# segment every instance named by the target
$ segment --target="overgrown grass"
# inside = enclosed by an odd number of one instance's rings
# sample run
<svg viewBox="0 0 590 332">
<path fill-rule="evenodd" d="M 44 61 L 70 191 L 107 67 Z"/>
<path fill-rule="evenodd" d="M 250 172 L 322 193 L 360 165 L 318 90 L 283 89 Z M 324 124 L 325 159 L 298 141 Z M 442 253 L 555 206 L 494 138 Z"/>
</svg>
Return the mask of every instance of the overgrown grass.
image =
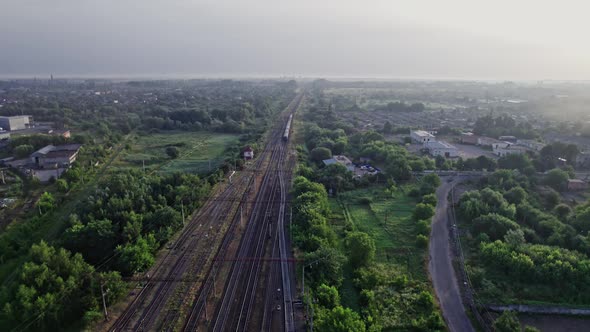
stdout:
<svg viewBox="0 0 590 332">
<path fill-rule="evenodd" d="M 200 173 L 209 171 L 209 164 L 213 170 L 218 167 L 222 162 L 223 153 L 226 148 L 238 142 L 239 135 L 203 132 L 169 131 L 142 136 L 137 136 L 120 155 L 113 165 L 118 168 L 141 168 L 145 162 L 147 168 L 165 173 L 182 172 Z M 179 158 L 171 159 L 166 153 L 166 148 L 174 146 L 179 149 Z"/>
<path fill-rule="evenodd" d="M 332 213 L 329 219 L 331 226 L 338 235 L 340 249 L 344 250 L 343 242 L 347 228 L 352 227 L 357 230 L 365 232 L 375 240 L 376 248 L 376 262 L 387 265 L 407 275 L 415 282 L 422 284 L 427 288 L 431 288 L 429 284 L 426 265 L 427 249 L 417 247 L 415 243 L 416 232 L 415 223 L 412 218 L 412 212 L 417 202 L 415 198 L 409 197 L 406 193 L 409 188 L 402 188 L 392 196 L 385 193 L 385 186 L 375 186 L 343 193 L 329 200 Z M 360 294 L 353 281 L 354 276 L 350 265 L 346 263 L 343 273 L 344 279 L 340 289 L 341 299 L 343 305 L 360 312 L 359 302 Z"/>
</svg>

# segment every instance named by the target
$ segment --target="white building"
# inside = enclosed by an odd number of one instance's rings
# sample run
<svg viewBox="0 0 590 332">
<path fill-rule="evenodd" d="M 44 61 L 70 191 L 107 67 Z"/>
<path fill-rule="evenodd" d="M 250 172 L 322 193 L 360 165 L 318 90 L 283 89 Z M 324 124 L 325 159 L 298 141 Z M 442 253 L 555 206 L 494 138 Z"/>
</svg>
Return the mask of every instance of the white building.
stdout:
<svg viewBox="0 0 590 332">
<path fill-rule="evenodd" d="M 0 127 L 4 130 L 14 131 L 15 130 L 20 130 L 28 128 L 31 124 L 31 116 L 27 115 L 23 115 L 21 116 L 0 116 Z"/>
<path fill-rule="evenodd" d="M 425 144 L 429 142 L 435 142 L 436 140 L 435 136 L 432 134 L 426 131 L 420 130 L 412 130 L 410 134 L 412 141 L 416 143 Z"/>
<path fill-rule="evenodd" d="M 432 156 L 442 156 L 448 158 L 458 157 L 459 153 L 458 149 L 454 146 L 446 142 L 442 141 L 432 141 L 430 142 L 424 143 L 424 146 L 429 152 Z"/>
<path fill-rule="evenodd" d="M 507 144 L 494 144 L 493 149 L 493 153 L 498 156 L 501 157 L 506 156 L 512 154 L 522 154 L 526 152 L 526 148 L 521 146 L 512 145 L 509 143 L 505 142 L 503 142 Z"/>
<path fill-rule="evenodd" d="M 254 153 L 253 149 L 249 146 L 247 146 L 244 150 L 243 155 L 245 160 L 250 160 L 254 158 Z"/>
</svg>

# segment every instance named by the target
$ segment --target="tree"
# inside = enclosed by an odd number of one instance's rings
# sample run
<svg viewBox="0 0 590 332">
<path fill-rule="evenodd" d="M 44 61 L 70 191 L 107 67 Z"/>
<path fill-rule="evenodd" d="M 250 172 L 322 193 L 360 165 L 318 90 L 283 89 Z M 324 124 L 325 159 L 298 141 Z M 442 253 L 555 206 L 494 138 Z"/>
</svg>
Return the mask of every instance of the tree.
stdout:
<svg viewBox="0 0 590 332">
<path fill-rule="evenodd" d="M 414 220 L 424 220 L 432 218 L 432 217 L 435 213 L 435 211 L 433 206 L 422 203 L 417 203 L 413 212 L 413 216 Z"/>
<path fill-rule="evenodd" d="M 332 157 L 332 153 L 330 149 L 323 147 L 317 147 L 312 150 L 310 154 L 313 161 L 320 162 L 323 160 L 329 159 Z"/>
<path fill-rule="evenodd" d="M 393 128 L 392 124 L 388 121 L 386 121 L 383 127 L 383 133 L 388 134 L 392 133 L 393 129 Z"/>
<path fill-rule="evenodd" d="M 64 179 L 58 179 L 56 182 L 56 186 L 59 192 L 65 193 L 68 191 L 69 187 L 67 181 Z"/>
<path fill-rule="evenodd" d="M 177 147 L 173 146 L 167 146 L 165 150 L 166 154 L 172 159 L 176 159 L 179 155 L 179 150 Z"/>
<path fill-rule="evenodd" d="M 509 230 L 508 230 L 504 237 L 504 242 L 512 247 L 517 247 L 525 243 L 526 241 L 525 242 L 524 232 L 520 229 L 511 229 Z"/>
<path fill-rule="evenodd" d="M 319 307 L 316 313 L 315 320 L 315 326 L 318 331 L 333 332 L 363 332 L 366 330 L 364 322 L 357 313 L 348 308 L 343 308 L 342 306 L 338 306 L 331 309 L 323 309 Z"/>
<path fill-rule="evenodd" d="M 567 181 L 569 180 L 569 175 L 566 171 L 556 168 L 549 171 L 545 176 L 544 183 L 549 186 L 558 191 L 562 191 L 566 189 L 567 185 Z"/>
<path fill-rule="evenodd" d="M 345 166 L 339 163 L 335 163 L 327 166 L 320 170 L 318 174 L 318 182 L 322 183 L 326 188 L 331 189 L 336 192 L 347 189 L 351 189 L 354 185 L 353 180 L 353 176 L 352 172 L 348 170 Z"/>
<path fill-rule="evenodd" d="M 502 239 L 506 234 L 510 230 L 515 230 L 519 229 L 519 225 L 515 222 L 503 216 L 493 213 L 492 213 L 478 217 L 473 220 L 473 229 L 476 234 L 482 233 L 486 233 L 492 241 Z"/>
<path fill-rule="evenodd" d="M 157 247 L 157 243 L 155 237 L 151 234 L 146 237 L 139 237 L 135 242 L 117 246 L 116 251 L 119 256 L 118 260 L 119 262 L 119 270 L 126 275 L 130 275 L 136 272 L 143 271 L 150 267 L 154 262 L 153 252 Z"/>
<path fill-rule="evenodd" d="M 430 220 L 419 220 L 416 225 L 416 229 L 418 234 L 428 236 L 430 233 L 431 228 L 430 225 Z"/>
<path fill-rule="evenodd" d="M 522 171 L 528 168 L 533 166 L 531 161 L 529 157 L 525 154 L 509 154 L 502 157 L 498 160 L 498 167 L 504 169 L 516 169 Z"/>
<path fill-rule="evenodd" d="M 514 187 L 506 192 L 503 196 L 509 203 L 517 205 L 522 203 L 527 197 L 528 196 L 526 192 L 523 188 L 519 187 Z"/>
<path fill-rule="evenodd" d="M 354 266 L 365 266 L 370 264 L 374 260 L 376 251 L 375 243 L 373 239 L 366 233 L 362 232 L 351 232 L 346 235 L 345 241 L 345 245 L 350 262 Z"/>
<path fill-rule="evenodd" d="M 27 144 L 23 144 L 23 145 L 16 146 L 14 149 L 14 153 L 16 158 L 25 158 L 29 156 L 34 151 L 34 147 L 31 145 Z"/>
<path fill-rule="evenodd" d="M 340 297 L 337 289 L 333 286 L 329 286 L 325 284 L 321 284 L 315 291 L 315 296 L 319 304 L 329 309 L 331 309 L 339 305 L 340 305 Z"/>
<path fill-rule="evenodd" d="M 420 191 L 422 195 L 430 194 L 435 192 L 437 188 L 441 185 L 441 181 L 439 176 L 436 174 L 426 174 L 420 181 Z"/>
<path fill-rule="evenodd" d="M 86 311 L 95 308 L 98 303 L 92 288 L 95 276 L 93 267 L 85 262 L 80 254 L 72 254 L 65 249 L 53 247 L 42 241 L 38 244 L 31 245 L 30 254 L 30 260 L 23 264 L 16 276 L 18 284 L 14 287 L 9 300 L 3 308 L 6 317 L 16 325 L 23 322 L 35 323 L 28 328 L 37 331 L 48 331 L 63 330 L 65 326 L 80 318 Z"/>
<path fill-rule="evenodd" d="M 422 197 L 422 203 L 433 206 L 436 206 L 437 204 L 437 198 L 435 194 L 427 194 Z"/>
<path fill-rule="evenodd" d="M 553 209 L 555 215 L 562 221 L 566 221 L 572 212 L 572 209 L 566 204 L 561 203 L 556 206 L 555 205 L 554 211 Z"/>
<path fill-rule="evenodd" d="M 429 241 L 427 236 L 420 234 L 416 236 L 416 246 L 420 248 L 425 248 L 429 245 L 428 244 Z"/>
<path fill-rule="evenodd" d="M 42 214 L 43 214 L 51 210 L 55 207 L 55 201 L 52 195 L 48 192 L 44 192 L 41 196 L 37 204 L 38 208 Z"/>
<path fill-rule="evenodd" d="M 496 319 L 493 324 L 494 330 L 497 332 L 521 332 L 520 324 L 517 317 L 516 313 L 512 311 L 504 311 L 501 316 Z"/>
</svg>

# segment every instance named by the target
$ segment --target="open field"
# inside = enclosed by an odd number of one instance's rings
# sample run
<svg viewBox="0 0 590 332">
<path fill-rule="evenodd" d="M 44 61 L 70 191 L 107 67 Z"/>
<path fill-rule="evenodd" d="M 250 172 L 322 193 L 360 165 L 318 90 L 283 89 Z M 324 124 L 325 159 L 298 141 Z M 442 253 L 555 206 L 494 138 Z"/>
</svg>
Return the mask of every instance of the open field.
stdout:
<svg viewBox="0 0 590 332">
<path fill-rule="evenodd" d="M 226 148 L 238 142 L 238 135 L 230 134 L 222 134 L 207 132 L 191 132 L 171 131 L 135 137 L 126 150 L 122 151 L 119 157 L 113 164 L 116 168 L 140 168 L 145 163 L 146 168 L 163 172 L 175 172 L 179 171 L 195 173 L 207 172 L 209 168 L 214 169 L 223 161 L 223 153 Z M 171 159 L 166 153 L 166 147 L 177 147 L 179 151 L 179 158 Z"/>
<path fill-rule="evenodd" d="M 408 196 L 400 189 L 393 198 L 384 193 L 385 186 L 376 186 L 369 188 L 359 189 L 344 193 L 336 198 L 330 198 L 331 215 L 330 222 L 342 242 L 345 236 L 345 224 L 350 221 L 357 230 L 368 233 L 374 240 L 376 245 L 376 262 L 386 265 L 411 277 L 415 282 L 428 284 L 428 278 L 426 268 L 426 249 L 416 247 L 415 242 L 416 230 L 412 215 L 416 200 Z M 344 268 L 344 280 L 340 290 L 343 304 L 355 310 L 360 311 L 359 303 L 360 295 L 354 285 L 352 267 L 347 264 Z M 340 243 L 342 250 L 344 250 L 344 244 Z M 370 198 L 370 203 L 365 199 Z"/>
<path fill-rule="evenodd" d="M 375 241 L 377 252 L 376 260 L 380 263 L 394 264 L 397 268 L 406 271 L 415 278 L 427 282 L 427 277 L 424 262 L 426 250 L 415 247 L 415 223 L 411 217 L 416 201 L 402 192 L 397 193 L 393 199 L 384 194 L 385 187 L 379 186 L 366 189 L 360 189 L 345 193 L 339 196 L 340 208 L 345 210 L 343 215 L 351 221 L 358 230 L 368 233 Z M 372 202 L 365 204 L 361 203 L 359 198 L 370 197 Z"/>
</svg>

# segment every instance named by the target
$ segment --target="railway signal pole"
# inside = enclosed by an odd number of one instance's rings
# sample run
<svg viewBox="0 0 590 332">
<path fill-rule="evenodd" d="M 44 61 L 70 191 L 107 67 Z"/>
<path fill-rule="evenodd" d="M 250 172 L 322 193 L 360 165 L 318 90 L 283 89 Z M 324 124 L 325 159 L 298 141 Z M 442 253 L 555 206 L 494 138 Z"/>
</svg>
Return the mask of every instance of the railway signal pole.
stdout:
<svg viewBox="0 0 590 332">
<path fill-rule="evenodd" d="M 104 312 L 105 321 L 107 321 L 109 320 L 107 308 L 106 303 L 106 294 L 107 294 L 109 290 L 107 289 L 106 293 L 104 290 L 104 285 L 102 282 L 100 285 L 101 291 L 103 308 Z"/>
</svg>

